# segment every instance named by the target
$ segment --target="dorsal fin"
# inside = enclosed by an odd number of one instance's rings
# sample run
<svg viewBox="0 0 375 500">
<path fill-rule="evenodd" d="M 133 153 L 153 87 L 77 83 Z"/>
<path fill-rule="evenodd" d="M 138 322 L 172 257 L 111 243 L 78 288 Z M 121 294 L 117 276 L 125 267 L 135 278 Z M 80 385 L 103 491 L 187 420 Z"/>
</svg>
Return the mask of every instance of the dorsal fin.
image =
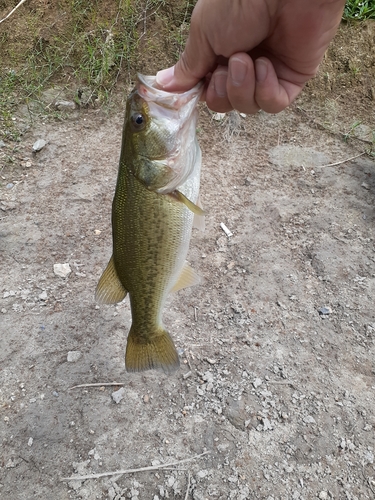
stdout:
<svg viewBox="0 0 375 500">
<path fill-rule="evenodd" d="M 118 277 L 114 264 L 113 255 L 109 262 L 100 279 L 96 288 L 95 297 L 96 301 L 103 304 L 112 304 L 117 303 L 123 300 L 127 294 L 127 290 L 123 286 Z"/>
<path fill-rule="evenodd" d="M 196 285 L 201 282 L 201 278 L 195 270 L 186 262 L 185 262 L 184 266 L 179 276 L 177 281 L 170 291 L 175 292 L 181 289 Z"/>
</svg>

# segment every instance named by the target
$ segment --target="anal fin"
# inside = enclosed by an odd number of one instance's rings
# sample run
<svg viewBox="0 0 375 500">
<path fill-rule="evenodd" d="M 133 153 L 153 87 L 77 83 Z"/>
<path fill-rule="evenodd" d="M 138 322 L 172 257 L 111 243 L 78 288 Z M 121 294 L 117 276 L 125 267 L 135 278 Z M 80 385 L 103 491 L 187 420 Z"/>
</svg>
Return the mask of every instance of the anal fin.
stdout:
<svg viewBox="0 0 375 500">
<path fill-rule="evenodd" d="M 126 297 L 127 291 L 124 287 L 120 281 L 115 268 L 113 256 L 112 256 L 109 262 L 100 279 L 96 288 L 95 297 L 96 301 L 103 304 L 112 304 L 117 303 L 121 301 Z"/>
<path fill-rule="evenodd" d="M 170 291 L 175 292 L 181 289 L 196 285 L 201 282 L 201 278 L 195 270 L 186 262 L 185 262 L 184 266 L 179 276 L 177 281 L 174 285 Z"/>
</svg>

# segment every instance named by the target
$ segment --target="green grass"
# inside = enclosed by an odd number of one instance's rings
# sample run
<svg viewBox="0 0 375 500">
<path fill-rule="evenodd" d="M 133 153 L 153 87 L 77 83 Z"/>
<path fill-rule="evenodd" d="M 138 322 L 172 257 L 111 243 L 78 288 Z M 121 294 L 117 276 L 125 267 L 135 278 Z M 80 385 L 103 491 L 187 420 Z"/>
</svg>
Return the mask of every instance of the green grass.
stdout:
<svg viewBox="0 0 375 500">
<path fill-rule="evenodd" d="M 25 24 L 30 31 L 29 38 L 31 42 L 26 50 L 20 45 L 10 43 L 9 34 L 5 31 L 0 37 L 0 100 L 0 137 L 17 141 L 18 135 L 12 115 L 19 104 L 29 104 L 29 110 L 31 114 L 50 112 L 43 103 L 42 91 L 56 84 L 66 86 L 68 97 L 81 106 L 99 106 L 109 102 L 114 87 L 119 79 L 130 81 L 134 75 L 140 59 L 139 46 L 156 15 L 165 16 L 166 21 L 170 8 L 165 0 L 121 0 L 105 4 L 96 0 L 89 2 L 85 0 L 61 0 L 64 12 L 64 25 L 58 29 L 51 28 L 47 38 L 40 29 L 44 26 L 43 18 L 35 19 L 36 13 L 24 10 Z"/>
<path fill-rule="evenodd" d="M 344 10 L 343 18 L 347 20 L 351 19 L 358 20 L 362 20 L 360 21 L 371 19 L 375 19 L 375 0 L 347 0 Z"/>
</svg>

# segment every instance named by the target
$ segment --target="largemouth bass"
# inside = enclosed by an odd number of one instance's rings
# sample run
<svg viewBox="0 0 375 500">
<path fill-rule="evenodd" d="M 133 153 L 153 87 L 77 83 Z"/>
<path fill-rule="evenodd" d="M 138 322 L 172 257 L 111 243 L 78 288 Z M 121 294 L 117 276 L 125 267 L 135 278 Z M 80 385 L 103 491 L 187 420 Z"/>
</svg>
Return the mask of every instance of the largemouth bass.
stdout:
<svg viewBox="0 0 375 500">
<path fill-rule="evenodd" d="M 197 104 L 202 90 L 201 84 L 184 93 L 169 93 L 155 88 L 155 77 L 138 75 L 138 80 L 133 91 L 127 99 L 118 176 L 112 211 L 113 254 L 97 285 L 96 298 L 98 302 L 109 304 L 123 300 L 128 292 L 130 299 L 132 322 L 127 341 L 125 360 L 127 371 L 135 372 L 159 367 L 169 374 L 179 367 L 179 358 L 172 339 L 162 324 L 162 313 L 168 293 L 199 283 L 199 277 L 185 261 L 188 250 L 194 218 L 201 218 L 204 212 L 197 206 L 199 190 L 201 162 L 201 152 L 196 137 Z"/>
</svg>

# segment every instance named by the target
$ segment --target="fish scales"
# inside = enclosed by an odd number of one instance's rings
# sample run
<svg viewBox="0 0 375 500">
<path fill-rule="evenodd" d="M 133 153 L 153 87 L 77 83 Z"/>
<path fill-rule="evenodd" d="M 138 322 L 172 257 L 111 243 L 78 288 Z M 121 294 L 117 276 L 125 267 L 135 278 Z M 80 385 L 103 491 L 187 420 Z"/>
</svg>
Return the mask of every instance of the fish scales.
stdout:
<svg viewBox="0 0 375 500">
<path fill-rule="evenodd" d="M 200 86 L 184 94 L 169 94 L 154 88 L 152 77 L 140 76 L 137 86 L 128 99 L 124 127 L 119 171 L 112 211 L 113 255 L 97 286 L 96 297 L 99 302 L 114 303 L 121 300 L 129 293 L 132 317 L 132 323 L 127 342 L 126 357 L 126 367 L 128 371 L 140 371 L 152 368 L 162 368 L 167 374 L 179 367 L 179 359 L 172 339 L 162 324 L 162 313 L 168 293 L 199 282 L 198 276 L 185 262 L 192 230 L 194 212 L 199 218 L 203 212 L 196 204 L 198 199 L 200 174 L 201 154 L 195 135 L 196 112 L 194 108 L 201 92 Z"/>
</svg>

